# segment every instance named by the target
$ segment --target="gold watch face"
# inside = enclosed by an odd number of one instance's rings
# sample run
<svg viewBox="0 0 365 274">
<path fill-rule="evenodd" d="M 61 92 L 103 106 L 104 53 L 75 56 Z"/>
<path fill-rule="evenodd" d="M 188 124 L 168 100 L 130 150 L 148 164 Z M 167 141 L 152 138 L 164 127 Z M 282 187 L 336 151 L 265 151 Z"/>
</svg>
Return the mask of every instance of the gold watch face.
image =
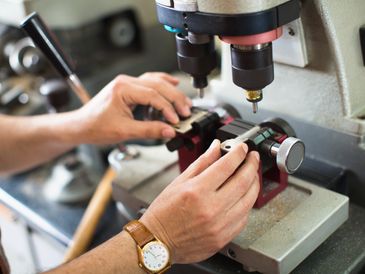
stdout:
<svg viewBox="0 0 365 274">
<path fill-rule="evenodd" d="M 162 270 L 168 265 L 170 257 L 169 251 L 167 247 L 161 242 L 157 241 L 153 241 L 145 245 L 142 250 L 142 254 L 141 255 L 144 267 L 148 269 L 149 271 L 154 272 L 158 272 Z"/>
</svg>

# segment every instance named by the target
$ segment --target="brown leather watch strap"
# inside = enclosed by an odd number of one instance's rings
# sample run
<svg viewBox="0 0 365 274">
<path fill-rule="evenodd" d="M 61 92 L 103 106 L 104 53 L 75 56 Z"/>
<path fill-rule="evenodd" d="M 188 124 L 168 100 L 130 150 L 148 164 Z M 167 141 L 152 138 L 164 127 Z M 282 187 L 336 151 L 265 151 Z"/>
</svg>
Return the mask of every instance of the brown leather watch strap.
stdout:
<svg viewBox="0 0 365 274">
<path fill-rule="evenodd" d="M 132 221 L 125 225 L 123 229 L 128 232 L 135 241 L 141 248 L 148 243 L 156 239 L 154 235 L 140 222 L 136 220 L 132 220 Z"/>
</svg>

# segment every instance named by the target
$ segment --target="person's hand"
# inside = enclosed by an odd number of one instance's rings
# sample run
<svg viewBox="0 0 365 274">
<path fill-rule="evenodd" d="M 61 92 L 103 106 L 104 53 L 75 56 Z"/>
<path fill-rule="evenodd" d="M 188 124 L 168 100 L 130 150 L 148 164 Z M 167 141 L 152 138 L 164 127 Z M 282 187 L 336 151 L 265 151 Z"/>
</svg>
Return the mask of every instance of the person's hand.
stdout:
<svg viewBox="0 0 365 274">
<path fill-rule="evenodd" d="M 167 121 L 174 124 L 179 121 L 178 114 L 181 116 L 189 116 L 192 104 L 190 99 L 180 92 L 176 87 L 178 83 L 177 79 L 165 73 L 147 73 L 137 78 L 125 75 L 121 75 L 117 77 L 104 88 L 88 103 L 76 112 L 80 130 L 77 135 L 80 142 L 96 144 L 110 144 L 133 138 L 173 138 L 175 135 L 175 130 L 168 124 L 158 121 L 138 121 L 133 119 L 132 110 L 135 105 L 149 105 L 162 112 Z"/>
<path fill-rule="evenodd" d="M 216 140 L 207 151 L 166 188 L 155 200 L 150 206 L 140 220 L 148 229 L 170 247 L 172 254 L 173 263 L 194 263 L 206 259 L 218 251 L 231 241 L 246 225 L 250 210 L 253 206 L 258 196 L 259 188 L 258 170 L 259 166 L 259 156 L 257 152 L 250 152 L 246 158 L 248 147 L 244 144 L 238 146 L 227 154 L 221 157 L 220 142 Z"/>
</svg>

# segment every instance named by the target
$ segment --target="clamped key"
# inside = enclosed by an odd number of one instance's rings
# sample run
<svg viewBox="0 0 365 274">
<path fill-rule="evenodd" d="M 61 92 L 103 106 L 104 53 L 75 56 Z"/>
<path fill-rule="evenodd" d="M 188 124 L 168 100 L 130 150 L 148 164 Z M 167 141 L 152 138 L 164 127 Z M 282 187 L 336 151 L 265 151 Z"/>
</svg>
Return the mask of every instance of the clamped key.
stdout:
<svg viewBox="0 0 365 274">
<path fill-rule="evenodd" d="M 197 108 L 192 108 L 192 115 L 188 118 L 175 125 L 173 125 L 177 134 L 176 137 L 169 141 L 166 145 L 170 152 L 178 150 L 180 171 L 183 171 L 202 154 L 204 153 L 216 136 L 216 130 L 223 125 L 220 117 L 217 113 Z"/>
<path fill-rule="evenodd" d="M 300 139 L 293 137 L 289 137 L 285 138 L 283 142 L 279 143 L 274 140 L 268 139 L 264 139 L 266 136 L 271 137 L 270 135 L 262 135 L 263 140 L 261 144 L 258 149 L 276 159 L 277 166 L 280 170 L 289 174 L 293 174 L 300 166 L 304 159 L 305 148 L 304 143 Z M 225 141 L 221 144 L 221 148 L 222 152 L 227 153 L 239 144 L 245 143 L 249 143 L 249 147 L 252 147 L 251 143 L 251 139 L 253 135 L 258 134 L 262 130 L 260 126 L 257 126 L 239 136 L 234 139 L 229 139 Z M 272 131 L 271 129 L 267 129 L 268 132 Z"/>
<path fill-rule="evenodd" d="M 288 174 L 294 173 L 300 166 L 304 159 L 305 151 L 304 143 L 300 139 L 296 138 L 294 130 L 282 119 L 276 119 L 257 125 L 252 124 L 236 118 L 233 122 L 220 128 L 217 133 L 217 138 L 221 140 L 221 149 L 223 153 L 227 153 L 233 149 L 238 145 L 244 143 L 248 145 L 249 151 L 257 151 L 260 155 L 260 160 L 259 175 L 261 188 L 255 206 L 259 208 L 264 205 L 287 187 L 288 183 Z"/>
</svg>

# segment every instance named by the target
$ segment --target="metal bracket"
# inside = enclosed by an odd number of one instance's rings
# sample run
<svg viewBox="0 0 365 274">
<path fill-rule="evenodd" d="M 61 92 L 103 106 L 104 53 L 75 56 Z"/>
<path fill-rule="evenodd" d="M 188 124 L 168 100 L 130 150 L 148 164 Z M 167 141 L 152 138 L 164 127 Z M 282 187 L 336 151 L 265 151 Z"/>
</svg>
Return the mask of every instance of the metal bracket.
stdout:
<svg viewBox="0 0 365 274">
<path fill-rule="evenodd" d="M 273 57 L 275 62 L 281 63 L 289 65 L 303 68 L 307 66 L 309 62 L 308 59 L 307 51 L 303 26 L 301 19 L 298 19 L 294 21 L 287 24 L 283 26 L 283 36 L 279 39 L 273 42 Z"/>
<path fill-rule="evenodd" d="M 207 114 L 209 112 L 197 108 L 193 108 L 192 111 L 192 113 L 190 117 L 184 120 L 181 120 L 178 124 L 172 125 L 175 130 L 177 133 L 184 134 L 192 130 L 192 124 L 197 121 L 199 120 Z"/>
</svg>

